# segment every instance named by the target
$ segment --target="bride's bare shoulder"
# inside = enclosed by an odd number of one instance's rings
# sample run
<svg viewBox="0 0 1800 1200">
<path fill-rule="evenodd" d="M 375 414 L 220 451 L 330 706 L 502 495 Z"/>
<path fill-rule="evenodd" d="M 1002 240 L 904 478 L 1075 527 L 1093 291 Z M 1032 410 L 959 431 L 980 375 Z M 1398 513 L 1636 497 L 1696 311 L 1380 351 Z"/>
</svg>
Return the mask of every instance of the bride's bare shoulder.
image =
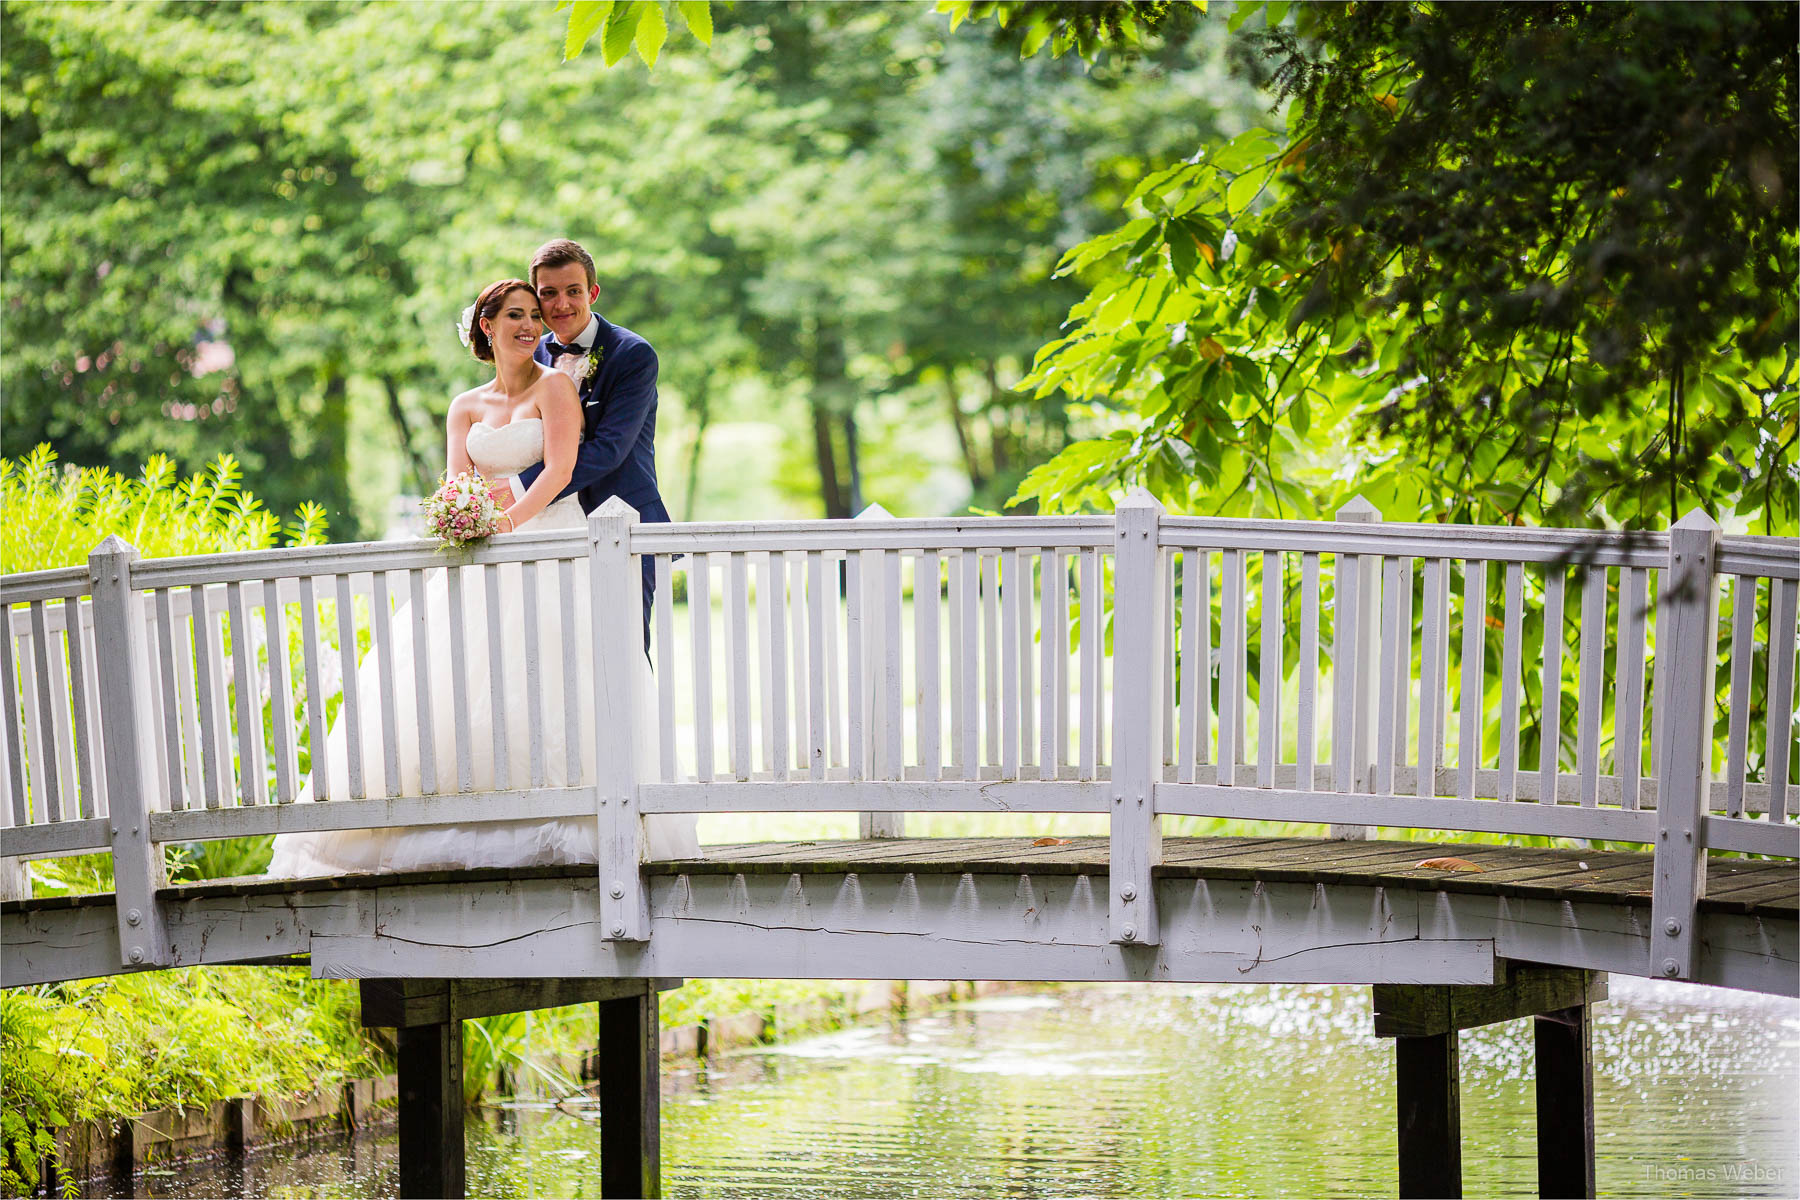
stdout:
<svg viewBox="0 0 1800 1200">
<path fill-rule="evenodd" d="M 453 418 L 474 414 L 483 407 L 487 389 L 485 384 L 470 389 L 454 397 L 450 403 L 448 415 Z"/>
</svg>

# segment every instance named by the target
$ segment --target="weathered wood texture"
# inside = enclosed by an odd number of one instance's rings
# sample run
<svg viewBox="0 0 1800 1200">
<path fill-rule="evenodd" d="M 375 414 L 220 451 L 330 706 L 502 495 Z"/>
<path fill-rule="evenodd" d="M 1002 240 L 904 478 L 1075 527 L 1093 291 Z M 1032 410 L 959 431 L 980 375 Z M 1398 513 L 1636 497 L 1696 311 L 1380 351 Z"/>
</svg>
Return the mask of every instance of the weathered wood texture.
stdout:
<svg viewBox="0 0 1800 1200">
<path fill-rule="evenodd" d="M 1395 1038 L 1396 1092 L 1399 1174 L 1399 1197 L 1432 1200 L 1462 1196 L 1460 1132 L 1459 1034 L 1454 1031 L 1421 1036 L 1403 1036 Z"/>
<path fill-rule="evenodd" d="M 682 980 L 665 978 L 651 979 L 554 978 L 548 979 L 412 979 L 363 979 L 360 984 L 362 1025 L 369 1027 L 406 1028 L 443 1023 L 453 1018 L 464 1019 L 611 1000 L 643 993 L 647 987 L 660 992 L 681 986 Z"/>
<path fill-rule="evenodd" d="M 658 992 L 652 988 L 639 993 L 600 1002 L 598 1051 L 601 1122 L 601 1193 L 603 1197 L 650 1198 L 661 1197 L 660 1131 L 660 1049 Z"/>
<path fill-rule="evenodd" d="M 1539 1195 L 1546 1198 L 1593 1198 L 1596 1194 L 1595 1155 L 1595 1125 L 1590 1008 L 1584 1004 L 1534 1016 Z"/>
<path fill-rule="evenodd" d="M 402 1198 L 460 1198 L 465 1195 L 464 1112 L 462 1086 L 462 1033 L 460 1019 L 441 1023 L 401 1028 L 397 1034 L 397 1061 L 400 1089 L 398 1124 L 399 1156 L 399 1193 Z"/>
<path fill-rule="evenodd" d="M 1606 976 L 1590 971 L 1509 962 L 1503 978 L 1490 986 L 1375 986 L 1374 991 L 1374 1028 L 1378 1037 L 1426 1036 L 1554 1012 L 1606 999 Z"/>
</svg>

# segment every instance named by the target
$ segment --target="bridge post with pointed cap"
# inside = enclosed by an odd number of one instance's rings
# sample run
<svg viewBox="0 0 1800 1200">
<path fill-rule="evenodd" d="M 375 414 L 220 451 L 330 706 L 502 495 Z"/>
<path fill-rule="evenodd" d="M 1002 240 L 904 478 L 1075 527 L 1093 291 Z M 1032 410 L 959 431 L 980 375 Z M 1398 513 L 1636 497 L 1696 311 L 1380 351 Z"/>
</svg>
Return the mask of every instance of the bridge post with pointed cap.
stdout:
<svg viewBox="0 0 1800 1200">
<path fill-rule="evenodd" d="M 862 703 L 867 716 L 863 724 L 863 744 L 849 748 L 853 760 L 864 764 L 864 778 L 881 777 L 878 767 L 886 761 L 875 740 L 900 735 L 903 713 L 887 713 L 889 689 L 886 672 L 900 670 L 900 629 L 887 629 L 884 603 L 890 566 L 897 576 L 898 551 L 862 550 L 859 555 L 861 635 L 864 686 L 860 697 L 851 697 L 851 704 Z M 859 814 L 859 839 L 894 839 L 905 837 L 905 814 L 898 812 L 865 812 Z M 896 518 L 879 503 L 871 503 L 853 518 L 859 522 L 891 521 Z M 895 757 L 890 774 L 896 779 L 904 777 L 903 765 L 889 748 L 888 755 Z"/>
<path fill-rule="evenodd" d="M 1354 572 L 1345 572 L 1342 555 L 1336 570 L 1337 598 L 1335 620 L 1342 620 L 1347 612 L 1353 615 L 1354 628 L 1347 640 L 1345 631 L 1335 632 L 1333 672 L 1349 669 L 1351 676 L 1349 711 L 1334 716 L 1334 729 L 1347 735 L 1341 740 L 1333 733 L 1333 759 L 1348 753 L 1351 765 L 1350 788 L 1357 793 L 1371 791 L 1377 702 L 1377 639 L 1380 581 L 1379 559 L 1373 555 L 1357 556 Z M 1336 521 L 1376 524 L 1383 517 L 1372 503 L 1359 494 L 1337 510 Z M 1370 826 L 1331 824 L 1328 836 L 1344 840 L 1365 840 L 1374 833 Z M 1339 648 L 1349 649 L 1348 664 L 1338 661 Z"/>
<path fill-rule="evenodd" d="M 150 836 L 150 813 L 161 807 L 151 744 L 147 659 L 142 643 L 144 623 L 130 577 L 140 552 L 115 534 L 102 541 L 88 556 L 88 572 L 93 604 L 98 691 L 114 874 L 120 961 L 124 966 L 171 966 L 172 954 L 155 890 L 166 882 L 160 851 Z"/>
<path fill-rule="evenodd" d="M 1109 939 L 1119 945 L 1159 945 L 1160 925 L 1152 874 L 1162 855 L 1160 820 L 1155 811 L 1155 785 L 1160 780 L 1164 669 L 1167 581 L 1167 558 L 1159 545 L 1158 527 L 1163 508 L 1146 490 L 1136 488 L 1118 505 L 1115 516 L 1113 765 L 1110 788 Z"/>
<path fill-rule="evenodd" d="M 636 722 L 655 719 L 656 708 L 644 689 L 641 595 L 641 572 L 631 553 L 630 536 L 639 514 L 616 495 L 588 516 L 591 636 L 590 653 L 594 655 L 595 787 L 599 835 L 599 887 L 602 936 L 608 941 L 648 941 L 650 932 L 647 898 L 641 874 L 644 836 L 639 801 L 639 786 L 652 760 L 640 753 Z"/>
<path fill-rule="evenodd" d="M 1717 628 L 1716 566 L 1720 527 L 1705 513 L 1695 508 L 1671 528 L 1668 566 L 1662 573 L 1658 615 L 1657 649 L 1670 655 L 1666 678 L 1669 691 L 1660 706 L 1660 746 L 1649 975 L 1689 980 L 1695 977 L 1700 943 L 1695 930 L 1696 905 L 1706 883 L 1705 814 L 1708 806 Z"/>
</svg>

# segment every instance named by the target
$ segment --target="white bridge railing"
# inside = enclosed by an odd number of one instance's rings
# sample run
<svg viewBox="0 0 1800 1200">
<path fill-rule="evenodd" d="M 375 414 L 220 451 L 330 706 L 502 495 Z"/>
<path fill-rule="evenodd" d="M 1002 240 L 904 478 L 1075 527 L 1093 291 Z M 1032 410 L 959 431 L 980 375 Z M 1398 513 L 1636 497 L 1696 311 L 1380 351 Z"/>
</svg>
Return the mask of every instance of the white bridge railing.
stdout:
<svg viewBox="0 0 1800 1200">
<path fill-rule="evenodd" d="M 415 543 L 359 544 L 149 561 L 111 538 L 80 568 L 0 578 L 9 627 L 0 647 L 8 703 L 0 797 L 4 862 L 103 850 L 114 857 L 122 962 L 169 962 L 155 891 L 162 879 L 160 844 L 281 832 L 597 815 L 603 924 L 611 939 L 648 939 L 640 818 L 677 812 L 859 811 L 863 837 L 898 837 L 906 811 L 1109 814 L 1111 937 L 1122 945 L 1160 942 L 1151 868 L 1160 860 L 1161 816 L 1189 815 L 1322 823 L 1351 838 L 1376 825 L 1641 842 L 1656 848 L 1651 974 L 1694 975 L 1694 912 L 1709 849 L 1800 857 L 1794 802 L 1796 605 L 1800 544 L 1785 538 L 1725 537 L 1700 513 L 1661 534 L 1388 524 L 1359 501 L 1330 523 L 1169 517 L 1140 493 L 1111 516 L 704 524 L 643 525 L 615 501 L 579 532 L 507 536 L 460 560 Z M 639 558 L 655 556 L 654 681 L 642 692 Z M 525 712 L 491 700 L 526 695 Z"/>
</svg>

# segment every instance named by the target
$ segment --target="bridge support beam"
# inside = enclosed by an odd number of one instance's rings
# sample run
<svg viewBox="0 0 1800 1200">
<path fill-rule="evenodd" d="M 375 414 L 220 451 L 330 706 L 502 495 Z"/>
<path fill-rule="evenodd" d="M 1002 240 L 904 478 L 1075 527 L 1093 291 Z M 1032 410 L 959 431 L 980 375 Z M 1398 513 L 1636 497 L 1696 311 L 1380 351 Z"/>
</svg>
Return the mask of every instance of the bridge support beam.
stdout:
<svg viewBox="0 0 1800 1200">
<path fill-rule="evenodd" d="M 603 1196 L 660 1197 L 660 1049 L 658 992 L 680 986 L 680 979 L 364 979 L 361 983 L 362 1025 L 397 1029 L 400 1103 L 398 1117 L 400 1196 L 460 1198 L 465 1195 L 464 1115 L 461 1023 L 463 1019 L 591 1002 L 598 1002 Z"/>
<path fill-rule="evenodd" d="M 1461 1197 L 1458 1037 L 1460 1030 L 1525 1017 L 1534 1017 L 1536 1051 L 1539 1185 L 1543 1197 L 1591 1197 L 1595 1194 L 1593 1105 L 1590 1004 L 1606 998 L 1606 976 L 1601 972 L 1508 962 L 1503 981 L 1490 985 L 1378 985 L 1373 988 L 1376 1035 L 1395 1038 L 1400 1197 Z"/>
</svg>

